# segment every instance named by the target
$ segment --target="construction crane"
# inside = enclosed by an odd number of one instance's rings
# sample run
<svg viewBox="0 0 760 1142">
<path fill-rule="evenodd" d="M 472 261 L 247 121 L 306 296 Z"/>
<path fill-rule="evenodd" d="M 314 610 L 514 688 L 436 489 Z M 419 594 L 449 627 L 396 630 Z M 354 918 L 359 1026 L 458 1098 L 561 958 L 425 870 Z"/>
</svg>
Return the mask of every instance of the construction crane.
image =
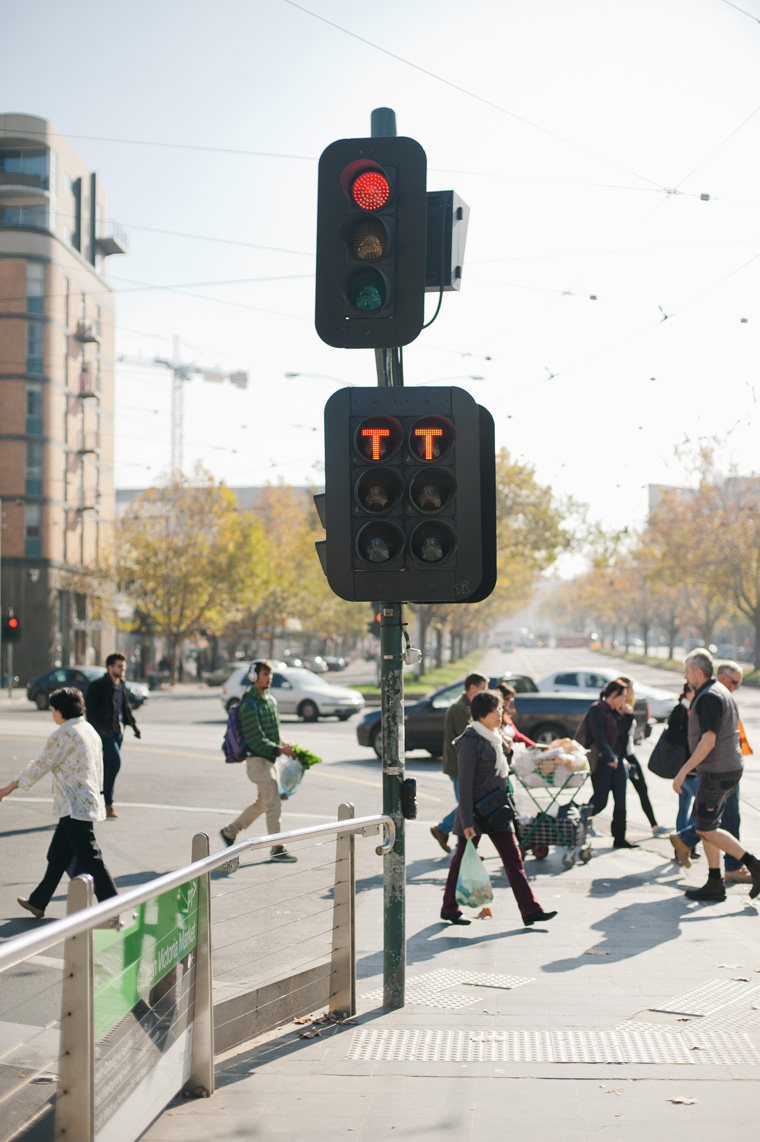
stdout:
<svg viewBox="0 0 760 1142">
<path fill-rule="evenodd" d="M 249 374 L 245 371 L 228 372 L 218 369 L 212 369 L 194 364 L 181 363 L 180 338 L 174 334 L 172 360 L 156 357 L 150 360 L 124 355 L 117 356 L 117 362 L 164 367 L 172 372 L 171 414 L 171 472 L 182 471 L 183 459 L 184 403 L 184 385 L 192 376 L 199 376 L 205 381 L 219 383 L 227 381 L 243 390 L 248 387 Z"/>
</svg>

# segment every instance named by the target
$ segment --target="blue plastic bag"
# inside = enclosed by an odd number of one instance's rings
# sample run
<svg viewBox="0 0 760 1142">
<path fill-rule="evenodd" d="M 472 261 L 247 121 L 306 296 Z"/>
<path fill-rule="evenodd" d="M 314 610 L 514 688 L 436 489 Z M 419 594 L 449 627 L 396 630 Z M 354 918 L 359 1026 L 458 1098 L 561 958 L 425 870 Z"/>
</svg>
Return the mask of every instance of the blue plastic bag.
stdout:
<svg viewBox="0 0 760 1142">
<path fill-rule="evenodd" d="M 456 900 L 459 905 L 475 908 L 483 907 L 493 901 L 493 893 L 490 878 L 483 864 L 471 839 L 468 839 L 460 867 L 456 888 Z"/>
</svg>

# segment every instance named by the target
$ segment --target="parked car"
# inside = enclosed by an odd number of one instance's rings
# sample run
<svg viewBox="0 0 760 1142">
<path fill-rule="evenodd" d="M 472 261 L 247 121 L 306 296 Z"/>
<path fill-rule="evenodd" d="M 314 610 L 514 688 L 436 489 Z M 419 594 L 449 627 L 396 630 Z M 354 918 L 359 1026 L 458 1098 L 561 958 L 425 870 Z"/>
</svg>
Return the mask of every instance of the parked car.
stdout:
<svg viewBox="0 0 760 1142">
<path fill-rule="evenodd" d="M 604 667 L 593 666 L 551 673 L 537 682 L 538 690 L 545 692 L 584 693 L 598 697 L 600 690 L 609 682 L 619 677 L 620 672 Z M 673 692 L 661 688 L 644 685 L 634 680 L 634 692 L 637 697 L 646 699 L 649 703 L 651 715 L 655 720 L 666 720 L 675 705 L 680 685 Z"/>
<path fill-rule="evenodd" d="M 345 658 L 338 656 L 325 656 L 323 660 L 326 664 L 330 672 L 337 672 L 345 669 L 348 664 Z"/>
<path fill-rule="evenodd" d="M 329 669 L 328 665 L 322 657 L 317 655 L 303 659 L 302 664 L 304 668 L 314 673 L 319 674 L 327 673 Z"/>
<path fill-rule="evenodd" d="M 85 693 L 91 682 L 103 676 L 106 668 L 95 666 L 74 666 L 55 668 L 40 676 L 27 682 L 26 687 L 28 700 L 35 702 L 40 711 L 49 708 L 49 695 L 55 690 L 61 687 L 74 687 Z M 138 708 L 148 700 L 149 692 L 145 685 L 127 679 L 125 685 L 129 702 L 132 708 Z"/>
<path fill-rule="evenodd" d="M 560 737 L 573 737 L 588 707 L 597 695 L 546 694 L 538 692 L 535 681 L 526 675 L 504 674 L 490 678 L 490 686 L 505 680 L 516 689 L 515 723 L 520 730 L 535 741 L 545 743 Z M 425 749 L 435 759 L 442 754 L 445 711 L 463 692 L 463 680 L 438 690 L 420 701 L 404 705 L 405 750 Z M 357 725 L 357 744 L 373 748 L 378 757 L 382 757 L 381 710 L 374 709 L 367 712 Z M 636 741 L 651 734 L 647 702 L 638 697 L 635 706 L 636 722 Z"/>
<path fill-rule="evenodd" d="M 278 703 L 281 713 L 296 714 L 305 721 L 312 722 L 321 717 L 334 716 L 343 721 L 364 708 L 364 698 L 358 691 L 328 683 L 322 677 L 304 669 L 276 665 L 272 677 L 271 690 Z M 239 703 L 245 691 L 250 686 L 248 666 L 235 670 L 222 688 L 221 701 L 227 712 L 233 704 Z"/>
<path fill-rule="evenodd" d="M 224 684 L 233 669 L 237 666 L 243 665 L 242 663 L 224 662 L 213 669 L 203 672 L 203 681 L 209 686 L 220 686 Z M 248 667 L 248 662 L 244 664 Z"/>
</svg>

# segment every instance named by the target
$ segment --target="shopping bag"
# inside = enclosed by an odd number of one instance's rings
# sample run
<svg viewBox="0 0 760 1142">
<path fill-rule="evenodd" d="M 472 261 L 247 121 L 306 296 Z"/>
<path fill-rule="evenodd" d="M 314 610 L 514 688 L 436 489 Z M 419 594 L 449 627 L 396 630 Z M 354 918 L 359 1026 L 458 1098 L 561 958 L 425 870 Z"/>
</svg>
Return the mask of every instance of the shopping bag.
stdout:
<svg viewBox="0 0 760 1142">
<path fill-rule="evenodd" d="M 688 749 L 684 743 L 674 743 L 667 740 L 664 734 L 658 740 L 653 750 L 648 763 L 648 769 L 658 776 L 668 780 L 674 779 L 688 757 Z"/>
<path fill-rule="evenodd" d="M 493 899 L 493 893 L 490 878 L 483 864 L 471 839 L 468 839 L 460 867 L 456 888 L 456 899 L 458 904 L 478 908 L 490 903 Z"/>
<path fill-rule="evenodd" d="M 275 762 L 274 768 L 278 784 L 279 795 L 288 797 L 296 791 L 302 780 L 306 770 L 299 760 L 283 755 L 279 755 Z"/>
</svg>

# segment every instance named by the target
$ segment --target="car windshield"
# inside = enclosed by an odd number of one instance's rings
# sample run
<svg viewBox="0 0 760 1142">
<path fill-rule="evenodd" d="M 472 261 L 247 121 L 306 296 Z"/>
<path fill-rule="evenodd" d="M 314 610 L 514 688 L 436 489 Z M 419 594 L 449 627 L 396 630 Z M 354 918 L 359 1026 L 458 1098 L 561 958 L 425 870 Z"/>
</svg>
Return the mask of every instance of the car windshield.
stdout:
<svg viewBox="0 0 760 1142">
<path fill-rule="evenodd" d="M 103 676 L 105 672 L 105 668 L 97 667 L 91 667 L 85 666 L 85 667 L 76 667 L 88 679 L 92 681 Z"/>
<path fill-rule="evenodd" d="M 285 677 L 293 686 L 303 688 L 327 688 L 330 684 L 326 682 L 323 678 L 307 670 L 293 668 L 287 670 Z"/>
</svg>

